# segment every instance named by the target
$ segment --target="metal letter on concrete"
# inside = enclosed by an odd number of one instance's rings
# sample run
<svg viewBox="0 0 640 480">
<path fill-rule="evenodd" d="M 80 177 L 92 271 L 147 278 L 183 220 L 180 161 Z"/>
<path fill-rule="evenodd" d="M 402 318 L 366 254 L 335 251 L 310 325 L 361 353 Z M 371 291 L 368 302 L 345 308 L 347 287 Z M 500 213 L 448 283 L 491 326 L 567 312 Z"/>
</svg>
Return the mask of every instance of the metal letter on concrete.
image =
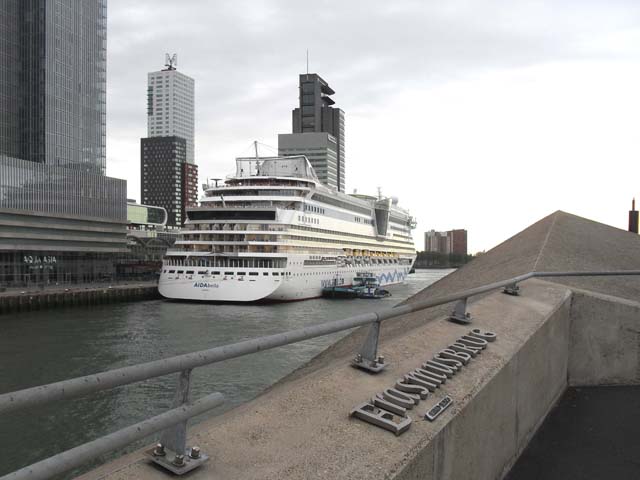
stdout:
<svg viewBox="0 0 640 480">
<path fill-rule="evenodd" d="M 370 325 L 365 341 L 359 353 L 352 362 L 353 366 L 375 373 L 382 371 L 387 365 L 384 360 L 384 356 L 378 356 L 377 352 L 380 330 L 381 321 L 379 319 Z"/>
<path fill-rule="evenodd" d="M 403 408 L 385 400 L 380 394 L 376 394 L 376 396 L 372 398 L 372 403 L 377 407 L 403 417 L 407 417 L 407 409 Z"/>
<path fill-rule="evenodd" d="M 409 428 L 412 421 L 410 417 L 399 417 L 389 412 L 375 406 L 368 402 L 365 402 L 352 410 L 350 415 L 377 426 L 392 432 L 397 436 L 404 432 Z"/>
<path fill-rule="evenodd" d="M 420 399 L 424 400 L 428 397 L 429 391 L 427 387 L 421 385 L 409 383 L 405 378 L 398 380 L 395 385 L 395 389 L 402 392 L 416 394 L 420 396 Z"/>
<path fill-rule="evenodd" d="M 471 330 L 468 335 L 472 337 L 479 338 L 484 340 L 488 342 L 493 342 L 496 340 L 497 336 L 494 332 L 486 331 L 481 331 L 481 330 L 477 328 L 472 330 Z"/>
</svg>

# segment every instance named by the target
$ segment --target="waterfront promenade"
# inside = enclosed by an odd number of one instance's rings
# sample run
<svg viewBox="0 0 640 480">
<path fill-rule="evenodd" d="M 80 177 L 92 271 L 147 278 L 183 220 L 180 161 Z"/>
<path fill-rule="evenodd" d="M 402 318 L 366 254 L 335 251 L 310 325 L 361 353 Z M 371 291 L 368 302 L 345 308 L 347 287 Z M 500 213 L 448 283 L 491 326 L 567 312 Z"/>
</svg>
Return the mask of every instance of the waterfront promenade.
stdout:
<svg viewBox="0 0 640 480">
<path fill-rule="evenodd" d="M 640 346 L 637 333 L 640 329 L 640 279 L 636 277 L 573 277 L 522 281 L 519 297 L 498 292 L 473 298 L 468 306 L 474 322 L 470 327 L 446 321 L 451 305 L 410 314 L 382 324 L 380 350 L 390 365 L 378 376 L 365 373 L 348 366 L 367 334 L 363 328 L 347 336 L 252 401 L 192 428 L 189 445 L 196 444 L 212 458 L 188 478 L 289 479 L 341 478 L 348 479 L 485 479 L 504 478 L 563 393 L 571 386 L 640 385 Z M 509 278 L 532 271 L 591 271 L 640 270 L 640 238 L 636 235 L 558 211 L 406 301 L 415 302 Z M 400 437 L 349 416 L 349 412 L 439 352 L 474 327 L 497 333 L 497 340 L 411 412 L 412 424 Z M 152 466 L 140 450 L 84 475 L 81 479 L 115 478 L 165 479 L 167 474 Z M 454 404 L 433 422 L 424 421 L 422 414 L 447 394 Z M 620 443 L 620 438 L 605 438 L 603 442 Z M 638 475 L 640 467 L 628 466 Z"/>
</svg>

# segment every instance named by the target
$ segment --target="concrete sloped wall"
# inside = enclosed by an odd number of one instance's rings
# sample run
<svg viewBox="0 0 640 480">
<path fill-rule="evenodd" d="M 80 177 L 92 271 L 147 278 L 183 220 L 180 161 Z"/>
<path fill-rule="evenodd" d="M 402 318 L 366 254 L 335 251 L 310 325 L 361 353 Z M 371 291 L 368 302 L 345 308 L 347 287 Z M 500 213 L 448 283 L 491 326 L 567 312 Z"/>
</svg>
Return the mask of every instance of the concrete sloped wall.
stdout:
<svg viewBox="0 0 640 480">
<path fill-rule="evenodd" d="M 571 312 L 571 326 L 569 366 L 569 383 L 573 386 L 602 385 L 625 385 L 640 384 L 640 303 L 614 297 L 583 291 L 574 291 Z"/>
<path fill-rule="evenodd" d="M 556 402 L 568 386 L 623 385 L 640 384 L 640 303 L 588 291 L 576 290 L 568 297 L 521 346 L 509 361 L 492 377 L 466 406 L 420 451 L 392 478 L 406 480 L 496 479 L 504 477 L 527 445 Z"/>
<path fill-rule="evenodd" d="M 570 326 L 570 298 L 567 297 L 520 349 L 490 380 L 460 412 L 393 478 L 405 480 L 432 480 L 487 479 L 500 478 L 506 474 L 557 400 L 567 387 L 568 350 Z"/>
</svg>

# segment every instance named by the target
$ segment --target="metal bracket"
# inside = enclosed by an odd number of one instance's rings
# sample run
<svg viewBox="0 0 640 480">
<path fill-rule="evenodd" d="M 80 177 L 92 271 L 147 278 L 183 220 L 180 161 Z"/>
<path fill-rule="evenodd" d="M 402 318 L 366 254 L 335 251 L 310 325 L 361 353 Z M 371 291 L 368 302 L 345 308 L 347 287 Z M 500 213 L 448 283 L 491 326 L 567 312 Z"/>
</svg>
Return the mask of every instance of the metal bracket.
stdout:
<svg viewBox="0 0 640 480">
<path fill-rule="evenodd" d="M 379 320 L 371 324 L 364 343 L 360 351 L 352 362 L 352 366 L 366 370 L 373 373 L 378 373 L 384 369 L 388 365 L 385 361 L 384 356 L 377 354 L 377 350 L 380 331 L 380 322 Z"/>
<path fill-rule="evenodd" d="M 509 295 L 513 296 L 517 296 L 519 295 L 520 287 L 515 283 L 514 283 L 504 287 L 502 292 Z"/>
<path fill-rule="evenodd" d="M 469 324 L 473 321 L 470 313 L 466 312 L 467 302 L 467 298 L 463 298 L 457 302 L 452 313 L 449 318 L 449 321 L 462 324 Z"/>
<path fill-rule="evenodd" d="M 162 432 L 160 441 L 153 450 L 146 452 L 154 463 L 159 465 L 177 475 L 181 475 L 194 469 L 206 462 L 210 458 L 205 454 L 201 453 L 199 447 L 195 446 L 187 449 L 186 445 L 187 427 L 187 420 L 167 429 Z M 173 407 L 176 408 L 190 402 L 190 379 L 192 370 L 188 369 L 180 372 L 177 381 L 176 391 L 174 396 Z"/>
</svg>

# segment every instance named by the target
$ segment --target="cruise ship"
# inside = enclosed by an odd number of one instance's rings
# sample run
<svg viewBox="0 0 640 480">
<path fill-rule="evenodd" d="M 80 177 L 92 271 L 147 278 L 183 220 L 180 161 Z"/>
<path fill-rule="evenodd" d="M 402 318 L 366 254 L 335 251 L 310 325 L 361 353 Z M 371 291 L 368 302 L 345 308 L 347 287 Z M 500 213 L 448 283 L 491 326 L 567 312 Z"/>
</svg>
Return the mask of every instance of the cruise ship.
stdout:
<svg viewBox="0 0 640 480">
<path fill-rule="evenodd" d="M 187 218 L 174 247 L 168 250 L 163 262 L 159 283 L 159 293 L 169 299 L 230 302 L 289 301 L 320 297 L 325 286 L 352 284 L 353 278 L 364 272 L 374 275 L 382 286 L 400 283 L 406 280 L 415 260 L 416 254 L 411 234 L 416 222 L 406 210 L 399 207 L 396 199 L 353 194 L 349 195 L 334 190 L 320 183 L 306 156 L 286 157 L 257 157 L 236 159 L 236 172 L 221 183 L 207 184 L 199 206 L 187 208 Z"/>
</svg>

